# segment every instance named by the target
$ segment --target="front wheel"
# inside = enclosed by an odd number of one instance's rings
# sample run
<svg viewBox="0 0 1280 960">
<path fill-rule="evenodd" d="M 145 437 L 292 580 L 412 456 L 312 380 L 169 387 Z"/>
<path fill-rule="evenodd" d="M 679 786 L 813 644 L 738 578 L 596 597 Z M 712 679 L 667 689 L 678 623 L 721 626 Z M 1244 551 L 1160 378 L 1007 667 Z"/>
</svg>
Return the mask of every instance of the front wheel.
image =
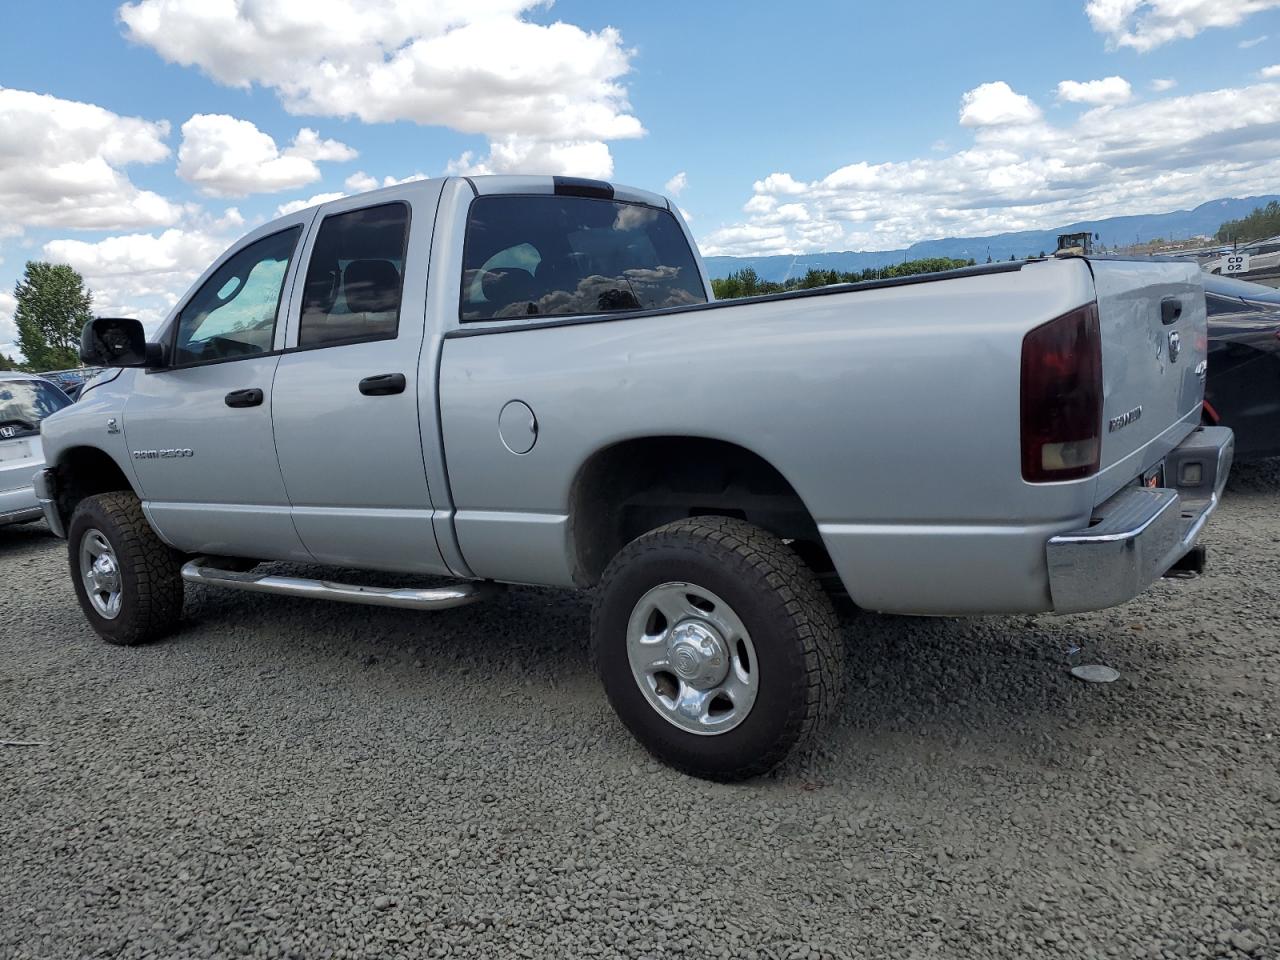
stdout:
<svg viewBox="0 0 1280 960">
<path fill-rule="evenodd" d="M 634 540 L 615 557 L 604 574 L 593 614 L 593 640 L 596 663 L 612 706 L 629 730 L 656 757 L 689 774 L 716 780 L 738 780 L 768 772 L 813 735 L 835 707 L 842 674 L 842 653 L 834 611 L 813 574 L 783 541 L 739 519 L 699 517 L 667 524 Z"/>
<path fill-rule="evenodd" d="M 91 626 L 106 642 L 118 645 L 134 645 L 157 639 L 170 631 L 179 619 L 184 599 L 179 555 L 160 540 L 146 520 L 137 497 L 130 492 L 113 492 L 87 497 L 78 504 L 68 527 L 69 566 L 77 598 Z"/>
</svg>

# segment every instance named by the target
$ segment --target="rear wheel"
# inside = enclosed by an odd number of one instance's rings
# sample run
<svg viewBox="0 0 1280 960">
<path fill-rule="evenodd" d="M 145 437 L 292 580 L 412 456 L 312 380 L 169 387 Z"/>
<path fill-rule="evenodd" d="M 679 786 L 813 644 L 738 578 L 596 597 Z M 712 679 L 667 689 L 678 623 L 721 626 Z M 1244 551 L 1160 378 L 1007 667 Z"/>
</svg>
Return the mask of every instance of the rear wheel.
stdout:
<svg viewBox="0 0 1280 960">
<path fill-rule="evenodd" d="M 159 540 L 143 514 L 139 500 L 130 492 L 113 492 L 87 497 L 78 504 L 68 528 L 69 565 L 76 595 L 92 628 L 110 644 L 135 645 L 157 639 L 170 631 L 180 618 L 183 600 L 183 582 L 180 575 L 181 556 Z"/>
<path fill-rule="evenodd" d="M 604 574 L 593 616 L 594 652 L 608 698 L 623 722 L 652 754 L 686 773 L 715 780 L 739 780 L 766 772 L 811 738 L 833 710 L 840 687 L 842 656 L 834 612 L 812 573 L 783 541 L 739 519 L 701 516 L 668 524 L 633 541 L 616 556 Z"/>
</svg>

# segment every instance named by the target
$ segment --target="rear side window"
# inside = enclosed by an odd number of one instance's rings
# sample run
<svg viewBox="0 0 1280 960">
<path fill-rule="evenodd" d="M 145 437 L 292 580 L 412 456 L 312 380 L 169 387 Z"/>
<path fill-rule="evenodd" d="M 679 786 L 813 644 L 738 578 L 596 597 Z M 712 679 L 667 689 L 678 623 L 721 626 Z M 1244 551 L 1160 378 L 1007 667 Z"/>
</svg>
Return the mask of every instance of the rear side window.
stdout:
<svg viewBox="0 0 1280 960">
<path fill-rule="evenodd" d="M 463 321 L 591 314 L 690 305 L 706 302 L 706 295 L 693 253 L 676 219 L 667 211 L 645 205 L 593 198 L 536 195 L 479 197 L 471 203 L 466 232 L 460 316 Z"/>
<path fill-rule="evenodd" d="M 397 335 L 409 217 L 407 204 L 396 202 L 327 216 L 321 224 L 308 267 L 303 295 L 299 347 L 314 347 L 393 338 Z"/>
<path fill-rule="evenodd" d="M 196 292 L 180 314 L 175 335 L 175 363 L 184 364 L 238 358 L 270 351 L 285 277 L 293 252 L 301 233 L 301 227 L 294 227 L 256 241 L 230 257 Z"/>
</svg>

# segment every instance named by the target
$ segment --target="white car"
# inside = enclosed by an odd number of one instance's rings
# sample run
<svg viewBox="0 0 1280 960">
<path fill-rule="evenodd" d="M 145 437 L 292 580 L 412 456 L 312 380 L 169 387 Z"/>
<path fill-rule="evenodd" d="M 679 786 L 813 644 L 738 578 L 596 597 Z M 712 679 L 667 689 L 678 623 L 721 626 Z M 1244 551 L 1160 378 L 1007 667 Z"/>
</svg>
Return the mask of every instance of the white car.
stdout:
<svg viewBox="0 0 1280 960">
<path fill-rule="evenodd" d="M 41 518 L 41 509 L 32 485 L 33 475 L 45 466 L 39 425 L 48 415 L 71 404 L 71 399 L 53 383 L 39 376 L 6 371 L 0 374 L 0 525 L 31 521 Z"/>
</svg>

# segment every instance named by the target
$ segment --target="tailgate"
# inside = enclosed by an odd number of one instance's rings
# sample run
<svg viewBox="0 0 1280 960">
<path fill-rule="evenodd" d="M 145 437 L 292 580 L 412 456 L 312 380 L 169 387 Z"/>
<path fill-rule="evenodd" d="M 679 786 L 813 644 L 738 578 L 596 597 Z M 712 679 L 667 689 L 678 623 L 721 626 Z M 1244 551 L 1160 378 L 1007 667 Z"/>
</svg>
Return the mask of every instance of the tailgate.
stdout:
<svg viewBox="0 0 1280 960">
<path fill-rule="evenodd" d="M 1159 461 L 1197 422 L 1203 394 L 1207 340 L 1206 311 L 1201 272 L 1195 263 L 1176 261 L 1089 260 L 1096 288 L 1101 337 L 1104 390 L 1101 466 L 1105 478 L 1098 494 L 1104 497 Z M 1170 430 L 1190 416 L 1192 422 L 1184 429 Z"/>
</svg>

